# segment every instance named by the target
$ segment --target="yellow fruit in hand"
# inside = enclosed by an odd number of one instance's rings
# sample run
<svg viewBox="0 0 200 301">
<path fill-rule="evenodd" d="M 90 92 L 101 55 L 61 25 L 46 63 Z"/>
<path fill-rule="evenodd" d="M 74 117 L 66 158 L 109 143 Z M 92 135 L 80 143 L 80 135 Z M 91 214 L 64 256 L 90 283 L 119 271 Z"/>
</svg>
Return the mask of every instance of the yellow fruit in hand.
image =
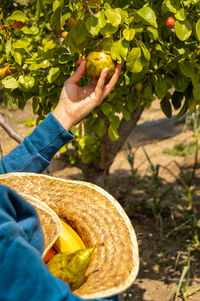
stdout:
<svg viewBox="0 0 200 301">
<path fill-rule="evenodd" d="M 84 249 L 85 247 L 85 246 L 81 238 L 80 237 L 73 228 L 72 228 L 66 223 L 62 220 L 61 221 L 62 225 L 62 229 L 60 234 L 54 245 L 55 249 L 58 251 L 56 252 L 66 252 L 71 253 L 81 249 Z"/>
<path fill-rule="evenodd" d="M 108 68 L 109 70 L 107 76 L 108 80 L 114 73 L 115 69 L 115 63 L 112 59 L 110 50 L 112 45 L 113 41 L 112 37 L 110 35 L 106 35 L 105 37 L 92 52 L 90 52 L 86 58 L 86 71 L 88 75 L 92 78 L 96 79 L 100 76 L 101 72 L 104 68 Z"/>
<path fill-rule="evenodd" d="M 86 249 L 87 248 L 80 250 L 79 250 L 73 253 L 63 252 L 56 254 L 47 264 L 47 266 L 53 275 L 60 278 L 69 285 L 72 291 L 76 290 L 77 289 L 84 283 L 86 279 L 85 274 L 87 269 L 90 262 L 90 260 L 94 250 L 94 248 L 90 248 Z"/>
</svg>

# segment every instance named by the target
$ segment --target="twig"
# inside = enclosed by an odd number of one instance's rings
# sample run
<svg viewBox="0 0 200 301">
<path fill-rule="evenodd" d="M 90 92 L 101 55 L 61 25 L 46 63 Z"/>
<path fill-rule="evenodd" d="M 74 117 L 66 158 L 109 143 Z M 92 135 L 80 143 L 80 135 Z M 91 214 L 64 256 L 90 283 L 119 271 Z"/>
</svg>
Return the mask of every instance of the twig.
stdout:
<svg viewBox="0 0 200 301">
<path fill-rule="evenodd" d="M 25 49 L 25 52 L 31 56 L 32 58 L 32 55 L 29 51 Z"/>
<path fill-rule="evenodd" d="M 0 142 L 0 158 L 3 157 L 3 152 L 2 147 Z"/>
<path fill-rule="evenodd" d="M 15 140 L 16 142 L 21 143 L 23 140 L 22 136 L 14 130 L 10 124 L 6 121 L 1 113 L 0 114 L 0 126 L 7 132 L 9 136 Z"/>
<path fill-rule="evenodd" d="M 90 8 L 88 4 L 88 0 L 83 0 L 83 7 L 89 12 L 90 16 L 94 16 L 94 14 Z"/>
</svg>

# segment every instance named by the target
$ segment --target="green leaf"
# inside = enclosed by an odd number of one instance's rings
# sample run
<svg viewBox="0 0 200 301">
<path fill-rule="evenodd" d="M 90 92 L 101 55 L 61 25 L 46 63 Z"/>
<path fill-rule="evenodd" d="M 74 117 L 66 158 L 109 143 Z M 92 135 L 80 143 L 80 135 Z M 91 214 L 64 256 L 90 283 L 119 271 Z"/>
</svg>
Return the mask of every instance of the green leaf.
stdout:
<svg viewBox="0 0 200 301">
<path fill-rule="evenodd" d="M 107 128 L 103 119 L 99 117 L 98 120 L 97 118 L 93 128 L 94 132 L 98 135 L 97 136 L 101 137 L 106 133 L 107 129 Z"/>
<path fill-rule="evenodd" d="M 175 119 L 179 119 L 180 118 L 186 113 L 188 107 L 187 102 L 186 100 L 184 103 L 184 104 L 178 114 L 177 114 Z"/>
<path fill-rule="evenodd" d="M 178 73 L 173 79 L 173 85 L 176 90 L 180 92 L 184 92 L 184 91 L 187 87 L 189 83 L 189 82 L 188 78 L 183 75 L 184 74 L 180 74 Z"/>
<path fill-rule="evenodd" d="M 108 129 L 108 134 L 111 140 L 114 141 L 118 139 L 119 138 L 119 134 L 117 129 L 112 125 L 114 124 L 110 124 L 109 128 Z"/>
<path fill-rule="evenodd" d="M 200 83 L 199 83 L 194 86 L 196 87 L 193 87 L 193 91 L 194 99 L 199 101 L 200 99 Z"/>
<path fill-rule="evenodd" d="M 111 23 L 114 27 L 118 27 L 121 22 L 121 16 L 117 9 L 108 8 L 105 10 L 105 14 L 109 23 Z"/>
<path fill-rule="evenodd" d="M 127 58 L 126 66 L 128 71 L 135 73 L 138 73 L 142 71 L 143 67 L 141 59 L 141 48 L 139 47 L 136 47 L 132 48 Z"/>
<path fill-rule="evenodd" d="M 85 24 L 82 20 L 78 20 L 70 32 L 71 33 L 66 36 L 68 37 L 69 35 L 69 39 L 71 37 L 73 41 L 74 42 L 80 45 L 82 43 L 83 43 L 88 35 L 88 31 Z"/>
<path fill-rule="evenodd" d="M 56 47 L 56 45 L 53 40 L 49 40 L 51 41 L 47 41 L 44 45 L 44 52 L 48 52 L 47 51 Z"/>
<path fill-rule="evenodd" d="M 174 92 L 172 96 L 172 104 L 175 110 L 179 109 L 180 108 L 182 103 L 183 97 L 184 96 L 182 92 L 174 91 Z"/>
<path fill-rule="evenodd" d="M 54 22 L 56 26 L 57 29 L 60 29 L 61 28 L 62 18 L 62 9 L 59 5 L 59 8 L 58 6 L 54 13 Z"/>
<path fill-rule="evenodd" d="M 54 0 L 53 3 L 53 12 L 54 12 L 60 7 L 63 5 L 63 1 L 58 0 Z"/>
<path fill-rule="evenodd" d="M 18 89 L 14 89 L 14 90 L 9 91 L 9 93 L 14 101 L 14 102 L 18 104 L 19 109 L 22 109 L 23 110 L 25 106 L 26 102 L 26 100 L 24 96 L 23 92 Z"/>
<path fill-rule="evenodd" d="M 50 69 L 48 74 L 47 77 L 48 82 L 51 83 L 57 79 L 60 74 L 60 70 L 57 66 L 56 68 L 52 68 Z"/>
<path fill-rule="evenodd" d="M 177 36 L 179 40 L 184 41 L 188 39 L 191 35 L 192 31 L 192 27 L 189 21 L 187 20 L 183 21 L 176 21 L 175 26 L 175 31 Z"/>
<path fill-rule="evenodd" d="M 112 111 L 113 110 L 111 105 L 109 103 L 105 102 L 101 105 L 101 109 L 102 111 L 106 116 L 110 114 Z"/>
<path fill-rule="evenodd" d="M 121 39 L 121 52 L 120 53 L 123 58 L 126 59 L 128 52 L 129 47 L 129 43 L 124 39 Z"/>
<path fill-rule="evenodd" d="M 170 101 L 165 97 L 161 100 L 160 104 L 161 108 L 165 115 L 169 118 L 171 118 L 172 114 L 172 109 Z"/>
<path fill-rule="evenodd" d="M 14 59 L 17 64 L 22 65 L 23 57 L 25 50 L 23 49 L 15 49 L 14 54 Z"/>
<path fill-rule="evenodd" d="M 194 63 L 187 61 L 183 61 L 179 63 L 179 67 L 181 71 L 185 76 L 190 78 L 194 78 Z"/>
<path fill-rule="evenodd" d="M 123 34 L 124 38 L 128 41 L 130 41 L 134 39 L 135 35 L 135 29 L 132 28 L 128 29 L 130 28 L 126 28 L 125 30 L 124 28 Z"/>
<path fill-rule="evenodd" d="M 148 34 L 152 40 L 153 39 L 154 41 L 158 40 L 158 30 L 155 28 L 149 27 L 148 25 L 147 30 Z"/>
<path fill-rule="evenodd" d="M 197 103 L 196 99 L 191 99 L 188 103 L 188 109 L 192 114 L 196 109 Z"/>
<path fill-rule="evenodd" d="M 38 111 L 40 107 L 39 105 L 39 101 L 38 97 L 35 97 L 34 95 L 32 103 L 33 113 L 36 114 L 37 114 Z"/>
<path fill-rule="evenodd" d="M 149 102 L 152 102 L 154 98 L 151 84 L 149 82 L 148 85 L 145 87 L 142 95 L 145 100 Z"/>
<path fill-rule="evenodd" d="M 179 11 L 180 7 L 180 0 L 165 0 L 165 3 L 170 12 L 177 13 Z"/>
<path fill-rule="evenodd" d="M 145 23 L 154 27 L 157 28 L 156 16 L 154 11 L 149 7 L 146 7 L 148 6 L 142 8 L 136 12 L 137 14 Z"/>
<path fill-rule="evenodd" d="M 102 28 L 106 25 L 106 21 L 104 11 L 100 10 L 102 11 L 100 11 L 94 15 L 96 16 L 94 17 L 98 18 L 98 22 L 101 29 Z"/>
<path fill-rule="evenodd" d="M 26 49 L 30 44 L 30 40 L 24 39 L 19 39 L 14 42 L 13 43 L 13 48 L 22 48 Z"/>
<path fill-rule="evenodd" d="M 94 17 L 90 16 L 92 17 L 89 17 L 86 21 L 86 27 L 89 33 L 94 36 L 98 35 L 99 32 L 101 28 L 99 22 L 98 18 Z"/>
<path fill-rule="evenodd" d="M 118 29 L 118 27 L 114 27 L 111 23 L 106 23 L 106 24 L 102 29 L 101 27 L 100 33 L 103 35 L 110 34 L 114 34 Z"/>
<path fill-rule="evenodd" d="M 33 77 L 29 75 L 23 76 L 24 75 L 20 75 L 18 82 L 19 80 L 19 87 L 25 92 L 29 91 L 30 90 L 34 87 L 35 81 Z"/>
<path fill-rule="evenodd" d="M 148 66 L 151 58 L 150 52 L 148 51 L 145 45 L 145 44 L 142 43 L 141 45 L 142 55 L 142 60 L 143 66 Z"/>
<path fill-rule="evenodd" d="M 117 61 L 121 62 L 121 57 L 123 57 L 125 59 L 127 55 L 128 51 L 128 42 L 127 42 L 124 40 L 120 40 L 116 41 L 112 44 L 111 49 L 111 55 L 114 61 L 115 60 L 119 60 Z"/>
<path fill-rule="evenodd" d="M 165 79 L 160 76 L 159 76 L 155 84 L 155 91 L 158 98 L 160 99 L 164 98 L 165 95 L 168 89 L 167 84 Z"/>
<path fill-rule="evenodd" d="M 130 112 L 126 109 L 127 108 L 123 106 L 121 109 L 123 116 L 123 118 L 127 121 L 129 121 L 131 116 Z"/>
<path fill-rule="evenodd" d="M 2 85 L 5 87 L 3 88 L 9 89 L 13 89 L 18 88 L 18 84 L 15 78 L 13 77 L 7 77 L 2 80 Z"/>
<path fill-rule="evenodd" d="M 196 24 L 196 28 L 195 26 L 196 30 L 196 34 L 199 41 L 200 41 L 200 19 L 199 19 Z"/>
<path fill-rule="evenodd" d="M 118 7 L 117 9 L 116 7 L 116 12 L 117 10 L 120 15 L 121 17 L 121 24 L 122 24 L 127 21 L 128 17 L 128 12 L 127 11 L 122 9 Z"/>
<path fill-rule="evenodd" d="M 114 115 L 109 119 L 111 122 L 112 126 L 116 128 L 117 130 L 120 124 L 120 118 L 118 116 Z"/>
<path fill-rule="evenodd" d="M 37 0 L 36 7 L 36 14 L 35 12 L 36 20 L 40 19 L 39 18 L 42 10 L 43 3 L 43 0 Z"/>
<path fill-rule="evenodd" d="M 30 27 L 30 28 L 26 26 L 24 26 L 21 30 L 24 34 L 31 35 L 37 35 L 39 32 L 39 28 L 35 26 Z"/>
<path fill-rule="evenodd" d="M 185 10 L 184 9 L 183 7 L 182 9 L 181 9 L 175 14 L 175 18 L 180 21 L 184 21 L 186 19 L 187 15 Z"/>
<path fill-rule="evenodd" d="M 5 49 L 6 55 L 10 55 L 8 54 L 11 53 L 12 49 L 12 43 L 10 38 L 6 43 L 5 45 Z"/>
<path fill-rule="evenodd" d="M 25 13 L 21 11 L 17 10 L 16 10 L 11 14 L 12 15 L 7 18 L 10 20 L 14 20 L 18 21 L 25 22 L 27 18 Z"/>
<path fill-rule="evenodd" d="M 31 64 L 29 68 L 31 71 L 35 71 L 41 68 L 45 68 L 49 67 L 50 63 L 48 60 L 45 60 L 39 63 L 36 62 L 36 61 Z"/>
</svg>

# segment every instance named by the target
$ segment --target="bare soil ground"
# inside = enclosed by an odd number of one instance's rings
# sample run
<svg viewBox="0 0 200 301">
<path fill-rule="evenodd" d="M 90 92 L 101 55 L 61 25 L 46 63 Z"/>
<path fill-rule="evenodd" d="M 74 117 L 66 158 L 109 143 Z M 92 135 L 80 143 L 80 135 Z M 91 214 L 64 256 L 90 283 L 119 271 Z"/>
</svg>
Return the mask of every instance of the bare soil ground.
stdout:
<svg viewBox="0 0 200 301">
<path fill-rule="evenodd" d="M 120 295 L 120 301 L 124 300 L 139 301 L 165 301 L 171 290 L 178 282 L 185 262 L 186 254 L 186 250 L 181 256 L 180 262 L 175 271 L 175 262 L 178 249 L 183 250 L 183 247 L 173 245 L 182 237 L 176 237 L 176 241 L 172 238 L 160 238 L 159 231 L 155 231 L 152 213 L 145 201 L 153 197 L 149 185 L 151 178 L 149 171 L 149 164 L 143 149 L 144 147 L 154 166 L 157 164 L 164 166 L 174 173 L 174 176 L 164 168 L 160 168 L 159 176 L 166 185 L 177 185 L 177 178 L 181 172 L 174 160 L 181 166 L 190 170 L 194 160 L 194 154 L 185 158 L 177 156 L 170 156 L 162 152 L 166 148 L 172 148 L 174 144 L 179 142 L 186 143 L 193 140 L 191 129 L 183 132 L 184 123 L 177 123 L 172 120 L 167 120 L 160 109 L 159 102 L 155 102 L 150 110 L 145 110 L 140 120 L 138 125 L 132 133 L 123 149 L 116 157 L 110 171 L 109 191 L 120 203 L 133 223 L 134 228 L 137 235 L 140 254 L 140 270 L 137 278 L 133 285 L 125 292 Z M 9 121 L 18 133 L 19 132 L 23 137 L 34 129 L 25 126 L 25 120 L 34 118 L 30 104 L 28 104 L 24 111 L 12 110 L 8 110 L 0 107 L 0 111 Z M 78 179 L 82 179 L 81 171 L 74 167 L 70 168 L 64 168 L 60 166 L 54 161 L 51 165 L 49 171 L 51 175 L 65 178 Z M 192 252 L 191 257 L 191 262 L 190 289 L 200 286 L 200 252 L 197 250 Z M 2 154 L 5 155 L 18 144 L 8 136 L 3 129 L 0 128 L 0 141 Z M 131 169 L 127 159 L 126 152 L 128 142 L 135 155 L 135 160 L 136 178 L 134 182 L 131 177 Z M 171 229 L 170 220 L 170 210 L 166 207 L 163 213 L 164 229 L 165 234 Z M 190 301 L 200 301 L 200 291 L 187 299 Z M 197 190 L 196 201 L 198 202 L 199 194 Z M 180 295 L 177 300 L 184 300 Z M 199 181 L 199 170 L 196 177 Z M 167 254 L 162 257 L 163 252 Z M 158 261 L 159 255 L 162 258 Z"/>
</svg>

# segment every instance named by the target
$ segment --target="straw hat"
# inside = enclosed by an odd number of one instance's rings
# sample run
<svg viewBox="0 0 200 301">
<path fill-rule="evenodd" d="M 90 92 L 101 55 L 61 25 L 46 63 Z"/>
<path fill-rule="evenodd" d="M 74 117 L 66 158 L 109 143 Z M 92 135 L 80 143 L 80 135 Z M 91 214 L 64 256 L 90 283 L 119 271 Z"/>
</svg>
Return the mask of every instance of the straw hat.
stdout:
<svg viewBox="0 0 200 301">
<path fill-rule="evenodd" d="M 73 227 L 80 236 L 87 247 L 97 246 L 93 255 L 87 271 L 87 281 L 78 289 L 73 292 L 83 298 L 90 299 L 103 298 L 118 294 L 127 289 L 134 281 L 138 273 L 139 265 L 138 245 L 134 229 L 128 217 L 119 203 L 107 192 L 96 185 L 83 181 L 67 180 L 53 177 L 41 174 L 29 173 L 9 173 L 11 174 L 0 175 L 0 184 L 9 186 L 19 193 L 36 208 L 39 214 L 45 237 L 45 247 L 44 256 L 49 248 L 53 245 L 59 234 L 61 229 L 60 218 L 65 218 L 68 223 Z"/>
</svg>

